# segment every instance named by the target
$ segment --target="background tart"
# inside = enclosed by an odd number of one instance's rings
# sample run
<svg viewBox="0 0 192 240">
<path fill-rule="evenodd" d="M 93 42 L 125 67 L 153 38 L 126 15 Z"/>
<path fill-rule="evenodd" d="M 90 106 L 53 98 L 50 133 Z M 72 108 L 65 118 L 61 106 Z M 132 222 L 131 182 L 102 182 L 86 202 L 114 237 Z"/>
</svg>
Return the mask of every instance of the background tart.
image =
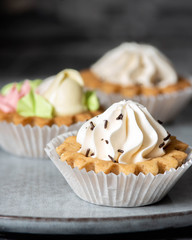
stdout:
<svg viewBox="0 0 192 240">
<path fill-rule="evenodd" d="M 81 122 L 83 122 L 103 112 L 101 111 L 103 110 L 98 110 L 96 111 L 88 111 L 81 113 L 73 115 L 65 116 L 58 116 L 51 118 L 44 118 L 33 116 L 35 117 L 26 117 L 22 116 L 15 112 L 11 113 L 5 113 L 1 111 L 0 112 L 0 122 L 5 121 L 14 123 L 16 125 L 21 124 L 24 126 L 28 124 L 32 126 L 38 126 L 42 127 L 46 125 L 49 126 L 51 126 L 55 124 L 60 127 L 60 126 L 64 125 L 69 126 L 76 123 Z"/>
<path fill-rule="evenodd" d="M 155 96 L 159 94 L 170 93 L 176 92 L 184 89 L 191 86 L 191 83 L 186 79 L 182 77 L 179 77 L 178 82 L 175 84 L 162 88 L 157 87 L 149 88 L 146 87 L 138 84 L 131 86 L 123 87 L 120 85 L 104 81 L 93 73 L 90 69 L 85 69 L 80 72 L 86 86 L 92 89 L 99 89 L 104 92 L 109 94 L 114 93 L 118 93 L 126 97 L 132 97 L 137 96 L 142 94 L 146 96 Z"/>
</svg>

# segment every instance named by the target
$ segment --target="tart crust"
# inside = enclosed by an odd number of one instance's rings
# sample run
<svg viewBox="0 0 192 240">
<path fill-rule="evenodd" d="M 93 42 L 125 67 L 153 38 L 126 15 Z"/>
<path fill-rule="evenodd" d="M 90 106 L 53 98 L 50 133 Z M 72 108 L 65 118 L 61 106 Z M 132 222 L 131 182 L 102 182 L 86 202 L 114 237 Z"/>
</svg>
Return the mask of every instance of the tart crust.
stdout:
<svg viewBox="0 0 192 240">
<path fill-rule="evenodd" d="M 112 93 L 117 93 L 121 94 L 126 97 L 133 97 L 139 95 L 151 96 L 155 96 L 159 94 L 172 93 L 186 88 L 191 86 L 190 82 L 186 79 L 180 77 L 177 83 L 173 85 L 170 85 L 164 88 L 155 87 L 151 88 L 148 88 L 141 85 L 130 86 L 126 87 L 122 87 L 121 85 L 115 84 L 109 82 L 103 81 L 90 70 L 86 69 L 81 71 L 80 72 L 85 84 L 85 86 L 89 87 L 93 89 L 99 89 L 109 94 Z"/>
<path fill-rule="evenodd" d="M 85 121 L 97 115 L 102 113 L 102 110 L 97 110 L 99 111 L 89 111 L 81 113 L 74 115 L 59 117 L 50 118 L 32 117 L 24 117 L 15 112 L 13 113 L 5 113 L 1 111 L 0 112 L 0 122 L 5 121 L 14 123 L 16 125 L 21 124 L 24 126 L 28 124 L 32 126 L 37 126 L 42 127 L 48 125 L 46 126 L 51 126 L 54 124 L 58 125 L 59 127 L 63 125 L 69 126 L 73 124 L 81 121 Z"/>
<path fill-rule="evenodd" d="M 178 140 L 173 136 L 170 137 L 170 142 L 164 149 L 166 154 L 161 157 L 155 158 L 145 161 L 133 164 L 125 164 L 115 163 L 111 161 L 107 161 L 101 160 L 97 158 L 87 157 L 81 153 L 77 153 L 81 146 L 80 144 L 76 142 L 76 136 L 72 136 L 65 139 L 65 140 L 61 145 L 56 148 L 57 153 L 60 157 L 60 161 L 65 161 L 73 168 L 77 166 L 80 170 L 84 168 L 88 171 L 92 170 L 96 173 L 103 172 L 106 174 L 113 173 L 119 175 L 121 172 L 127 175 L 131 173 L 137 175 L 141 172 L 146 175 L 146 174 L 151 173 L 154 175 L 170 170 L 172 168 L 177 168 L 183 164 L 187 156 L 185 152 L 188 146 L 188 145 Z"/>
</svg>

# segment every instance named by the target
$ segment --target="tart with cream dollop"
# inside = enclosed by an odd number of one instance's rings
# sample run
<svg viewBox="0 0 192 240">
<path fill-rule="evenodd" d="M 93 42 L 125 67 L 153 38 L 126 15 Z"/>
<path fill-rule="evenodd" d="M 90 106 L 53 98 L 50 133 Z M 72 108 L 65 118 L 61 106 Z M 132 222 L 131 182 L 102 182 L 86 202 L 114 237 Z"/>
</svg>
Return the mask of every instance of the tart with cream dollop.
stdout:
<svg viewBox="0 0 192 240">
<path fill-rule="evenodd" d="M 115 207 L 132 207 L 148 205 L 161 200 L 170 190 L 192 164 L 192 156 L 191 147 L 180 141 L 175 137 L 170 135 L 163 126 L 161 121 L 155 121 L 154 119 L 145 107 L 133 101 L 121 101 L 112 105 L 103 113 L 89 120 L 77 131 L 68 132 L 58 136 L 48 143 L 45 149 L 47 154 L 62 174 L 67 182 L 79 198 L 91 203 Z"/>
<path fill-rule="evenodd" d="M 179 77 L 173 66 L 167 57 L 156 48 L 150 45 L 145 44 L 131 43 L 126 42 L 104 54 L 98 61 L 91 66 L 89 70 L 80 71 L 85 81 L 85 85 L 94 89 L 99 89 L 107 93 L 119 93 L 126 97 L 133 97 L 142 94 L 148 96 L 174 92 L 185 88 L 191 86 L 190 82 L 184 78 Z"/>
<path fill-rule="evenodd" d="M 154 117 L 164 122 L 172 121 L 184 108 L 189 102 L 192 96 L 192 85 L 191 80 L 179 75 L 174 67 L 168 58 L 156 48 L 150 45 L 126 42 L 106 53 L 88 69 L 83 70 L 80 72 L 87 88 L 96 90 L 97 94 L 102 101 L 102 104 L 106 109 L 114 103 L 125 99 L 128 100 L 132 100 L 140 103 L 145 106 L 152 115 Z"/>
<path fill-rule="evenodd" d="M 1 89 L 0 102 L 0 121 L 12 122 L 17 125 L 19 124 L 44 127 L 42 126 L 51 126 L 55 124 L 59 126 L 64 125 L 69 126 L 78 122 L 86 120 L 100 113 L 101 113 L 98 99 L 96 95 L 93 91 L 84 91 L 84 83 L 82 78 L 78 71 L 71 69 L 65 69 L 56 75 L 43 81 L 39 80 L 29 81 L 31 80 L 25 80 L 24 82 L 7 84 Z"/>
<path fill-rule="evenodd" d="M 79 130 L 77 136 L 73 136 L 66 139 L 64 143 L 57 148 L 57 153 L 59 154 L 61 161 L 65 161 L 73 167 L 84 168 L 88 171 L 92 170 L 97 173 L 102 171 L 107 174 L 111 172 L 118 174 L 122 172 L 126 174 L 133 173 L 137 175 L 140 171 L 146 174 L 151 173 L 155 175 L 159 173 L 163 173 L 168 170 L 179 167 L 185 160 L 187 156 L 185 152 L 188 146 L 169 134 L 162 125 L 162 123 L 155 120 L 144 106 L 130 100 L 128 101 L 122 101 L 114 104 L 103 113 L 85 122 Z"/>
</svg>

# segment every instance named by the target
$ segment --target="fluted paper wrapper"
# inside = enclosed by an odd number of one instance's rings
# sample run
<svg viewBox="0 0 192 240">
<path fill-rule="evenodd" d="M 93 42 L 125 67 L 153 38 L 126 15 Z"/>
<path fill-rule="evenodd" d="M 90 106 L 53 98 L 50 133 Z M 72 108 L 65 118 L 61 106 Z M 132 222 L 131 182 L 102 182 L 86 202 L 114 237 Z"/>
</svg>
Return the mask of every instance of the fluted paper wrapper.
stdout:
<svg viewBox="0 0 192 240">
<path fill-rule="evenodd" d="M 59 136 L 55 138 L 49 143 L 45 149 L 46 153 L 56 166 L 65 178 L 68 183 L 74 192 L 82 199 L 91 203 L 108 206 L 117 207 L 132 207 L 148 205 L 156 202 L 162 199 L 191 165 L 192 163 L 192 157 L 191 148 L 187 149 L 189 154 L 187 159 L 185 163 L 180 167 L 176 169 L 172 169 L 168 171 L 163 174 L 159 174 L 155 176 L 151 174 L 145 175 L 141 173 L 137 176 L 133 174 L 126 175 L 122 173 L 118 175 L 112 173 L 108 174 L 101 172 L 96 174 L 94 171 L 85 172 L 87 171 L 85 169 L 79 170 L 77 167 L 72 169 L 66 162 L 62 162 L 56 152 L 56 147 L 60 145 L 68 136 L 76 135 L 76 132 L 70 132 Z"/>
<path fill-rule="evenodd" d="M 138 102 L 146 107 L 151 114 L 155 119 L 158 119 L 164 122 L 167 122 L 174 119 L 179 112 L 183 109 L 190 100 L 192 97 L 192 87 L 187 87 L 186 89 L 171 93 L 161 94 L 160 94 L 156 96 L 149 96 L 141 95 L 130 98 L 124 97 L 123 95 L 119 94 L 106 94 L 106 93 L 99 90 L 96 91 L 97 95 L 100 100 L 101 105 L 105 108 L 107 108 L 113 104 L 113 103 L 118 102 L 125 99 L 126 100 L 132 100 Z"/>
<path fill-rule="evenodd" d="M 17 125 L 4 121 L 0 123 L 0 147 L 4 150 L 12 154 L 23 157 L 40 158 L 48 158 L 44 150 L 45 147 L 48 142 L 55 137 L 61 134 L 70 131 L 77 130 L 82 126 L 83 122 L 76 123 L 68 127 L 64 125 L 60 127 L 56 125 L 51 126 L 45 126 L 41 128 L 38 126 L 33 127 L 29 125 L 24 126 L 22 125 Z"/>
</svg>

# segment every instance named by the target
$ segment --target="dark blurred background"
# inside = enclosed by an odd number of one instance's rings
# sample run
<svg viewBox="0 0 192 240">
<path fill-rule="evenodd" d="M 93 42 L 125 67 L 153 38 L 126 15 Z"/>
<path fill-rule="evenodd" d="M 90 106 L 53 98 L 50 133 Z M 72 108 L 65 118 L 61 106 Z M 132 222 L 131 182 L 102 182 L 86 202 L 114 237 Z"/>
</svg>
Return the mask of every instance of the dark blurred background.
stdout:
<svg viewBox="0 0 192 240">
<path fill-rule="evenodd" d="M 1 0 L 0 5 L 0 84 L 7 81 L 21 80 L 25 78 L 33 79 L 38 77 L 42 78 L 56 73 L 65 68 L 74 68 L 78 70 L 88 67 L 107 51 L 125 41 L 134 41 L 148 43 L 157 47 L 167 55 L 171 59 L 179 74 L 191 75 L 192 71 L 192 0 L 96 0 Z"/>
<path fill-rule="evenodd" d="M 192 0 L 0 0 L 0 87 L 7 82 L 18 81 L 25 79 L 43 78 L 55 74 L 65 68 L 74 68 L 78 70 L 89 67 L 93 63 L 107 51 L 125 41 L 133 41 L 147 43 L 154 45 L 168 56 L 180 74 L 188 75 L 192 75 Z M 169 128 L 169 132 L 174 132 L 178 136 L 182 136 L 183 139 L 191 139 L 191 133 L 192 111 L 192 101 L 190 106 L 181 114 L 174 121 L 176 127 Z M 184 234 L 191 237 L 191 228 L 187 231 L 177 231 L 174 235 L 179 237 Z M 163 235 L 159 235 L 155 233 L 154 239 L 160 239 Z"/>
</svg>

